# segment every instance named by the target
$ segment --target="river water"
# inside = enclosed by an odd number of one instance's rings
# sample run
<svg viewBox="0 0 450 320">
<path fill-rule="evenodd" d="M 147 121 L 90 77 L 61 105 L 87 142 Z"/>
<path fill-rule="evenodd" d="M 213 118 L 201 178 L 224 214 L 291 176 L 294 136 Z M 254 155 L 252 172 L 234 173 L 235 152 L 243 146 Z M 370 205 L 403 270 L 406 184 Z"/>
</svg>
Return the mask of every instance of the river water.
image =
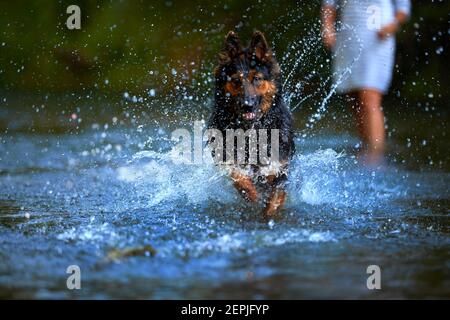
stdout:
<svg viewBox="0 0 450 320">
<path fill-rule="evenodd" d="M 393 134 L 390 138 L 390 154 L 386 166 L 380 170 L 365 168 L 355 161 L 354 148 L 358 141 L 352 130 L 343 129 L 335 123 L 351 122 L 344 111 L 333 111 L 333 117 L 321 124 L 326 130 L 304 130 L 303 113 L 296 113 L 297 153 L 292 162 L 288 190 L 288 200 L 281 220 L 269 223 L 260 220 L 260 207 L 246 204 L 236 192 L 227 177 L 212 165 L 182 165 L 175 162 L 171 152 L 170 131 L 177 127 L 191 128 L 196 115 L 189 111 L 171 116 L 171 121 L 146 109 L 148 117 L 137 124 L 127 110 L 121 113 L 111 106 L 99 105 L 98 110 L 110 110 L 106 115 L 94 110 L 95 117 L 74 108 L 74 114 L 61 114 L 49 121 L 49 108 L 39 111 L 48 115 L 37 116 L 29 107 L 2 110 L 2 119 L 9 129 L 0 137 L 0 297 L 5 298 L 223 298 L 369 298 L 450 298 L 449 181 L 447 139 L 438 116 L 429 116 L 415 125 L 418 129 L 411 133 L 411 124 L 395 112 L 388 113 Z M 381 269 L 381 290 L 369 290 L 366 285 L 368 265 L 378 265 Z M 68 265 L 79 265 L 81 272 L 81 290 L 67 290 Z M 430 119 L 437 119 L 436 125 L 430 125 Z"/>
</svg>

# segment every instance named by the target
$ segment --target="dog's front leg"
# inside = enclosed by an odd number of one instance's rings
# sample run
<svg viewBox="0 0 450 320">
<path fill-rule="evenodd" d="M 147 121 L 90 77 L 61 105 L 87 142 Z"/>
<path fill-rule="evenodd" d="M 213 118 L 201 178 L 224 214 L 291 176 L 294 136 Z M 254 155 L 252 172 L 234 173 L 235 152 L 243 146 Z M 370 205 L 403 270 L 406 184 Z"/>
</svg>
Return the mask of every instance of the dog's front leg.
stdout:
<svg viewBox="0 0 450 320">
<path fill-rule="evenodd" d="M 286 199 L 286 194 L 285 189 L 277 187 L 279 188 L 274 188 L 269 197 L 266 203 L 266 206 L 263 212 L 264 216 L 266 219 L 277 218 L 278 216 L 278 212 L 284 204 Z"/>
<path fill-rule="evenodd" d="M 235 170 L 233 170 L 231 174 L 231 178 L 234 182 L 234 186 L 245 199 L 252 202 L 256 202 L 258 198 L 258 193 L 254 184 L 253 183 L 252 179 L 248 176 Z"/>
</svg>

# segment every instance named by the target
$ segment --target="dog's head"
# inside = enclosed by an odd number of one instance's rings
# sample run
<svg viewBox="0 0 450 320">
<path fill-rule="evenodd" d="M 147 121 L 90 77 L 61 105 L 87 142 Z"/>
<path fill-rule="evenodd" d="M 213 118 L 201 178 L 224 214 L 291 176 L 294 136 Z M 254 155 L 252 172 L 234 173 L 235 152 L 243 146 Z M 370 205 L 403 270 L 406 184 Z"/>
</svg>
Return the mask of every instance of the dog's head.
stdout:
<svg viewBox="0 0 450 320">
<path fill-rule="evenodd" d="M 231 30 L 226 36 L 224 46 L 219 56 L 219 64 L 215 70 L 216 86 L 219 91 L 215 93 L 224 97 L 226 106 L 239 119 L 243 121 L 250 122 L 258 121 L 269 111 L 273 104 L 276 96 L 281 90 L 281 86 L 279 82 L 280 73 L 280 69 L 264 36 L 261 32 L 257 31 L 254 32 L 249 46 L 245 48 L 241 44 L 237 34 Z"/>
</svg>

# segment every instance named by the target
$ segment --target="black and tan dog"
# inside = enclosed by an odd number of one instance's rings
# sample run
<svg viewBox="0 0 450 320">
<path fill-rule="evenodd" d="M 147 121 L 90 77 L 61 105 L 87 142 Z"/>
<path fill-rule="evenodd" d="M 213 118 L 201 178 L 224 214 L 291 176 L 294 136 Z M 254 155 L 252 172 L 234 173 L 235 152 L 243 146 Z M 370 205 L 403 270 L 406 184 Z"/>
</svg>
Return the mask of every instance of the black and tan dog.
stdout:
<svg viewBox="0 0 450 320">
<path fill-rule="evenodd" d="M 254 202 L 261 200 L 265 203 L 264 216 L 267 218 L 276 217 L 279 210 L 284 203 L 286 198 L 285 185 L 287 177 L 287 167 L 290 159 L 295 152 L 293 139 L 292 118 L 290 111 L 283 101 L 280 68 L 263 34 L 258 31 L 254 31 L 249 47 L 243 47 L 236 33 L 231 30 L 226 37 L 223 49 L 219 55 L 219 63 L 215 70 L 215 103 L 208 127 L 220 130 L 225 138 L 227 129 L 257 129 L 267 129 L 270 135 L 271 129 L 279 129 L 279 165 L 276 169 L 259 163 L 246 166 L 238 165 L 230 170 L 230 175 L 238 191 L 249 201 Z M 235 143 L 234 139 L 227 143 Z M 224 138 L 224 145 L 228 142 Z"/>
</svg>

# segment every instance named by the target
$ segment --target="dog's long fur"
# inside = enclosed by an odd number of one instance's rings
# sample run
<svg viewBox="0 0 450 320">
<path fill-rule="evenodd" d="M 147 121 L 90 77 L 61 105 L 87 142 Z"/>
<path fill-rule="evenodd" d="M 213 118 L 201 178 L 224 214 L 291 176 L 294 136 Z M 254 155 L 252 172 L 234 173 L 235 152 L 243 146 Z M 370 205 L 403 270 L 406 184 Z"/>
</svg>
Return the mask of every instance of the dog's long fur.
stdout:
<svg viewBox="0 0 450 320">
<path fill-rule="evenodd" d="M 241 45 L 238 35 L 230 30 L 225 39 L 224 46 L 219 55 L 219 62 L 214 71 L 215 77 L 215 101 L 211 117 L 207 126 L 222 131 L 224 138 L 226 129 L 268 129 L 270 142 L 270 129 L 279 129 L 279 159 L 282 166 L 282 170 L 272 173 L 263 172 L 261 165 L 252 165 L 252 174 L 244 173 L 237 168 L 230 173 L 235 186 L 248 201 L 257 201 L 260 196 L 256 186 L 261 186 L 266 196 L 264 215 L 269 218 L 275 216 L 285 200 L 286 194 L 284 189 L 287 176 L 287 165 L 295 151 L 293 138 L 292 119 L 290 111 L 283 100 L 280 68 L 263 34 L 258 31 L 254 32 L 249 46 L 245 48 Z"/>
</svg>

